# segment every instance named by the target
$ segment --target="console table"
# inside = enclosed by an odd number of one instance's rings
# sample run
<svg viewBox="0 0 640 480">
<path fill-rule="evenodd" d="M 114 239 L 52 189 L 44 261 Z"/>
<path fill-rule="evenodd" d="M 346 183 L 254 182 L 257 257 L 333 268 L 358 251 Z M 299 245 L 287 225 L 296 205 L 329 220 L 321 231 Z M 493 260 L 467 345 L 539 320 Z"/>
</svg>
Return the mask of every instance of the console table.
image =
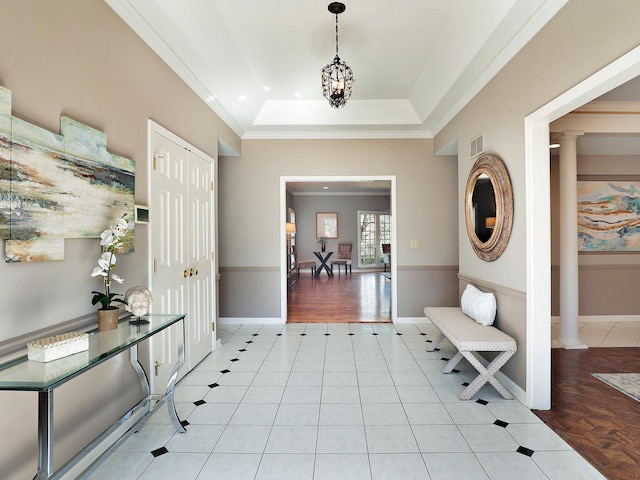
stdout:
<svg viewBox="0 0 640 480">
<path fill-rule="evenodd" d="M 150 322 L 142 325 L 130 325 L 129 321 L 132 317 L 122 318 L 116 331 L 89 331 L 89 350 L 45 363 L 30 361 L 26 355 L 0 365 L 0 390 L 33 391 L 38 393 L 38 469 L 34 480 L 56 479 L 62 476 L 87 455 L 88 450 L 85 449 L 54 473 L 53 455 L 55 442 L 53 429 L 54 397 L 55 388 L 125 351 L 129 351 L 131 364 L 139 377 L 144 397 L 124 418 L 143 408 L 139 423 L 162 403 L 167 403 L 169 415 L 175 428 L 182 433 L 186 431 L 176 413 L 174 401 L 174 389 L 178 373 L 184 362 L 185 315 L 149 315 L 141 318 Z M 149 381 L 138 359 L 138 344 L 178 322 L 182 322 L 183 342 L 178 348 L 178 362 L 174 365 L 165 395 L 151 395 Z M 118 426 L 119 422 L 98 437 L 92 444 L 96 444 L 113 433 Z M 152 410 L 150 404 L 150 399 L 158 399 Z"/>
</svg>

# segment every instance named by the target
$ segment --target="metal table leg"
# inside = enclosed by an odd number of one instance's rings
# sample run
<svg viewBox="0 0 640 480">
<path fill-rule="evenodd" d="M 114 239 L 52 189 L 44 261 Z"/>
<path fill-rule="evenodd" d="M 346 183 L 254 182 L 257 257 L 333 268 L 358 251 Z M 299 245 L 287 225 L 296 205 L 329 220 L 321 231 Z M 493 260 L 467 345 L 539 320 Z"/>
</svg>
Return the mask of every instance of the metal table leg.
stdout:
<svg viewBox="0 0 640 480">
<path fill-rule="evenodd" d="M 185 433 L 186 431 L 177 414 L 174 401 L 174 391 L 177 378 L 180 370 L 184 364 L 184 343 L 178 347 L 178 360 L 173 368 L 166 390 L 165 394 L 159 397 L 158 404 L 166 402 L 169 416 L 175 428 L 181 433 Z M 150 394 L 150 385 L 147 376 L 138 359 L 137 345 L 130 349 L 130 362 L 139 377 L 143 393 L 143 399 L 146 403 L 144 413 L 140 419 L 134 427 L 134 431 L 138 431 L 147 414 L 150 410 L 149 400 L 152 398 L 158 398 L 158 396 Z"/>
<path fill-rule="evenodd" d="M 174 390 L 178 375 L 180 370 L 184 364 L 184 347 L 182 344 L 178 350 L 179 359 L 172 371 L 163 400 L 167 403 L 168 412 L 173 424 L 180 433 L 185 433 L 186 431 L 179 418 L 175 407 L 174 396 Z"/>
<path fill-rule="evenodd" d="M 38 457 L 37 461 L 38 469 L 34 480 L 40 480 L 47 479 L 52 475 L 54 470 L 53 459 L 53 390 L 38 392 Z"/>
</svg>

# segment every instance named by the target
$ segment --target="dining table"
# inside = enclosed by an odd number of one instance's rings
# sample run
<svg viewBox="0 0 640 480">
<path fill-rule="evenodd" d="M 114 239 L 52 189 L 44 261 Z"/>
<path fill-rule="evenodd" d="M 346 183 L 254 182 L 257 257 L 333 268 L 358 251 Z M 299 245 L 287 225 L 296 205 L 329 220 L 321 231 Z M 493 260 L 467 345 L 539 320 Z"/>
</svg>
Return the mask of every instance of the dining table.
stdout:
<svg viewBox="0 0 640 480">
<path fill-rule="evenodd" d="M 333 277 L 333 273 L 331 269 L 327 264 L 327 262 L 334 252 L 333 251 L 325 252 L 319 252 L 315 251 L 314 254 L 318 259 L 321 263 L 320 267 L 316 269 L 315 278 L 318 278 L 323 270 L 324 269 L 327 273 L 328 277 Z"/>
</svg>

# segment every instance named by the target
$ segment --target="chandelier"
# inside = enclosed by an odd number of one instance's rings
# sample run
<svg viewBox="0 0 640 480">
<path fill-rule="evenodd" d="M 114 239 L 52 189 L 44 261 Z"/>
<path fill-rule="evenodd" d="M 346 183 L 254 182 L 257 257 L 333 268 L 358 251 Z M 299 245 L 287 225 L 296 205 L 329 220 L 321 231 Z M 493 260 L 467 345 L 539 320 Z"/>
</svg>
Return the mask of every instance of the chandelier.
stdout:
<svg viewBox="0 0 640 480">
<path fill-rule="evenodd" d="M 336 55 L 331 63 L 322 68 L 322 94 L 328 100 L 331 107 L 336 108 L 343 107 L 351 96 L 353 83 L 354 82 L 352 69 L 344 62 L 340 58 L 338 54 L 338 15 L 346 10 L 345 4 L 338 2 L 333 2 L 328 5 L 328 11 L 335 15 L 336 21 Z"/>
</svg>

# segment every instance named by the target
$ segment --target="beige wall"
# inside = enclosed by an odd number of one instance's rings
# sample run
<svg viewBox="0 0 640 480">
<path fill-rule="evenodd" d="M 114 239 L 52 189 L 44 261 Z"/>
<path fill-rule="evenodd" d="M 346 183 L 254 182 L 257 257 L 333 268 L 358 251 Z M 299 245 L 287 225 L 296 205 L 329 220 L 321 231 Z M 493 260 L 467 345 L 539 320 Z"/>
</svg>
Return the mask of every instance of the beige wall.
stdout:
<svg viewBox="0 0 640 480">
<path fill-rule="evenodd" d="M 441 270 L 430 280 L 431 270 L 425 269 L 420 287 L 403 280 L 403 267 L 457 266 L 457 169 L 455 157 L 433 156 L 432 140 L 244 140 L 241 157 L 221 157 L 219 167 L 220 190 L 219 237 L 221 277 L 220 297 L 221 317 L 253 317 L 280 318 L 281 235 L 280 231 L 280 176 L 330 176 L 387 175 L 396 177 L 397 224 L 398 306 L 398 317 L 422 317 L 424 289 L 443 279 Z M 439 305 L 450 304 L 451 295 L 436 295 L 437 289 L 430 293 L 431 299 Z M 448 291 L 457 293 L 457 281 L 454 270 L 447 277 Z M 410 249 L 410 240 L 420 240 L 420 249 Z M 261 275 L 267 283 L 255 282 L 255 275 Z M 266 300 L 264 290 L 277 295 Z M 266 301 L 260 309 L 259 301 Z M 411 296 L 412 303 L 404 301 Z"/>
<path fill-rule="evenodd" d="M 523 304 L 518 308 L 509 307 L 515 311 L 526 312 L 525 187 L 525 168 L 524 121 L 525 117 L 639 44 L 636 21 L 640 14 L 640 3 L 633 0 L 619 0 L 611 2 L 596 0 L 571 0 L 492 80 L 435 138 L 436 151 L 454 139 L 458 139 L 459 153 L 458 184 L 459 194 L 459 257 L 460 273 L 465 277 L 525 293 L 519 300 Z M 513 186 L 515 208 L 512 235 L 509 244 L 501 258 L 494 262 L 484 262 L 475 255 L 464 232 L 463 192 L 471 166 L 469 143 L 479 132 L 484 132 L 485 150 L 500 156 L 506 164 Z M 523 315 L 513 320 L 520 326 L 513 326 L 519 349 L 516 357 L 510 362 L 518 365 L 518 372 L 512 372 L 512 378 L 525 388 L 524 361 L 526 338 L 526 321 L 535 321 Z"/>
<path fill-rule="evenodd" d="M 212 156 L 217 157 L 218 137 L 239 150 L 240 140 L 115 14 L 102 0 L 22 0 L 2 4 L 3 25 L 0 36 L 3 53 L 0 57 L 0 84 L 13 92 L 13 115 L 58 133 L 61 115 L 66 115 L 107 133 L 108 151 L 134 159 L 137 163 L 136 180 L 136 202 L 148 203 L 147 146 L 147 120 L 151 118 Z M 0 264 L 0 304 L 1 318 L 0 341 L 93 313 L 95 309 L 90 303 L 90 291 L 100 287 L 99 280 L 89 278 L 99 249 L 97 240 L 66 240 L 65 261 L 24 264 Z M 56 390 L 56 467 L 132 406 L 140 396 L 137 378 L 129 365 L 128 356 L 121 356 Z M 0 392 L 0 408 L 6 421 L 1 424 L 0 479 L 21 480 L 34 477 L 36 457 L 36 393 Z M 119 258 L 119 274 L 126 280 L 123 288 L 147 284 L 147 227 L 138 225 L 136 229 L 136 252 Z M 0 248 L 4 253 L 4 242 L 0 240 Z"/>
</svg>

